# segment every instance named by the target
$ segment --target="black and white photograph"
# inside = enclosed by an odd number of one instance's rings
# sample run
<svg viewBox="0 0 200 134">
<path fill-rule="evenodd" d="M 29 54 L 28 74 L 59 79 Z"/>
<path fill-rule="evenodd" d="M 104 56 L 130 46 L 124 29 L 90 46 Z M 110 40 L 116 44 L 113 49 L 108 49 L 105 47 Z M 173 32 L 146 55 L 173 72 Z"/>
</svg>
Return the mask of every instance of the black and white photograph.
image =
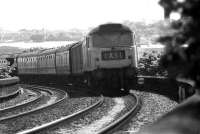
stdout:
<svg viewBox="0 0 200 134">
<path fill-rule="evenodd" d="M 0 134 L 200 134 L 200 0 L 195 0 L 0 0 Z"/>
</svg>

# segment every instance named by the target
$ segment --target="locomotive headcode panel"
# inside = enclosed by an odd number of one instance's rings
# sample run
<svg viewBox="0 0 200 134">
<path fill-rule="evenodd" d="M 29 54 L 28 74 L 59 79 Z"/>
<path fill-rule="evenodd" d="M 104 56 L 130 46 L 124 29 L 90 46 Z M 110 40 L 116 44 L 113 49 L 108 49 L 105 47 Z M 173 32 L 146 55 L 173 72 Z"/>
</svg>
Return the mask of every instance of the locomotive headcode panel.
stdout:
<svg viewBox="0 0 200 134">
<path fill-rule="evenodd" d="M 103 51 L 102 54 L 102 60 L 116 60 L 125 59 L 125 51 L 119 50 L 115 51 L 117 50 L 114 50 L 110 51 Z"/>
</svg>

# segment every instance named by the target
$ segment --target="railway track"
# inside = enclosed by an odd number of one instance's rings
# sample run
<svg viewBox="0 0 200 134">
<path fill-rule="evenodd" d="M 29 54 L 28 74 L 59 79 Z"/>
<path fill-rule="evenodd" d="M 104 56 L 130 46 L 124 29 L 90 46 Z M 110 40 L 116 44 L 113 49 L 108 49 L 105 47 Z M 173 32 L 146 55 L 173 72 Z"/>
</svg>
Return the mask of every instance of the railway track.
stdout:
<svg viewBox="0 0 200 134">
<path fill-rule="evenodd" d="M 106 99 L 102 96 L 100 100 L 99 98 L 99 101 L 92 105 L 75 113 L 72 114 L 61 118 L 48 123 L 42 125 L 37 127 L 19 132 L 18 134 L 22 134 L 39 133 L 57 133 L 56 129 L 60 128 L 59 127 L 69 123 L 75 120 L 77 120 L 85 116 L 91 115 L 94 110 L 94 113 L 96 109 L 102 110 L 101 109 L 102 105 L 105 103 Z M 121 116 L 114 121 L 112 121 L 108 123 L 99 129 L 94 131 L 98 134 L 109 133 L 114 132 L 122 126 L 130 119 L 135 115 L 140 108 L 141 104 L 140 98 L 134 95 L 131 95 L 132 98 L 134 102 L 135 102 L 133 107 L 129 109 L 126 113 Z M 66 133 L 66 130 L 65 132 L 62 133 Z"/>
<path fill-rule="evenodd" d="M 54 82 L 48 83 L 48 86 L 46 80 L 45 82 L 41 81 L 40 82 L 36 81 L 38 82 L 26 82 L 27 84 L 34 85 L 34 84 L 39 85 L 37 84 L 50 87 L 55 88 L 61 89 L 67 92 L 70 97 L 75 97 L 90 96 L 99 96 L 102 94 L 94 92 L 92 91 L 94 90 L 89 89 L 91 88 L 86 85 L 87 84 L 81 83 L 66 83 L 64 84 L 63 82 L 62 86 L 59 86 L 59 84 Z"/>
<path fill-rule="evenodd" d="M 33 90 L 39 94 L 39 97 L 36 98 L 32 100 L 25 103 L 20 104 L 15 106 L 10 107 L 0 110 L 0 113 L 2 118 L 0 118 L 0 122 L 9 120 L 22 117 L 23 116 L 30 114 L 33 114 L 41 111 L 42 110 L 50 108 L 60 103 L 65 99 L 66 99 L 67 95 L 65 92 L 58 89 L 55 89 L 45 87 L 34 85 L 29 86 L 27 85 L 19 85 L 21 86 Z M 58 93 L 56 98 L 52 99 L 53 100 L 48 99 L 46 103 L 44 100 L 44 102 L 40 104 L 39 102 L 45 99 L 43 98 L 46 97 L 51 98 L 52 96 L 55 97 L 55 90 L 57 90 Z M 40 105 L 35 105 L 37 103 Z M 32 108 L 31 106 L 32 104 Z"/>
<path fill-rule="evenodd" d="M 5 119 L 7 113 L 8 114 L 10 112 L 16 111 L 18 109 L 23 109 L 21 108 L 26 107 L 35 103 L 42 99 L 43 96 L 42 93 L 37 90 L 31 89 L 35 91 L 33 92 L 36 93 L 36 97 L 34 97 L 34 98 L 21 103 L 19 103 L 15 105 L 11 106 L 1 109 L 0 110 L 0 121 L 3 116 Z"/>
<path fill-rule="evenodd" d="M 101 129 L 96 133 L 99 134 L 105 134 L 109 133 L 107 134 L 113 133 L 118 130 L 130 120 L 131 120 L 132 117 L 136 115 L 136 114 L 139 110 L 140 109 L 142 104 L 141 102 L 141 98 L 140 98 L 133 94 L 130 95 L 136 99 L 136 103 L 129 111 L 119 118 L 112 123 Z"/>
<path fill-rule="evenodd" d="M 104 100 L 103 95 L 100 100 L 94 104 L 84 109 L 74 113 L 70 115 L 66 116 L 54 121 L 50 122 L 34 128 L 27 130 L 19 132 L 18 134 L 26 134 L 37 133 L 41 131 L 44 131 L 50 128 L 60 124 L 67 121 L 73 120 L 84 114 L 85 114 L 91 110 L 92 110 L 99 106 L 103 103 Z"/>
</svg>

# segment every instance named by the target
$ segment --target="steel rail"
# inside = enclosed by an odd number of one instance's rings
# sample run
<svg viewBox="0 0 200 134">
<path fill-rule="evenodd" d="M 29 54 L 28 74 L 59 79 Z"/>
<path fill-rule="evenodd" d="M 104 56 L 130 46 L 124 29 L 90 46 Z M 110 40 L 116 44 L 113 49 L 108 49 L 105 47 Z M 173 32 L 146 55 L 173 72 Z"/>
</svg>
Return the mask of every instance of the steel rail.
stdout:
<svg viewBox="0 0 200 134">
<path fill-rule="evenodd" d="M 7 107 L 3 109 L 0 109 L 0 114 L 7 113 L 5 112 L 10 112 L 12 110 L 21 109 L 19 108 L 25 107 L 38 101 L 41 100 L 43 95 L 42 94 L 42 93 L 37 90 L 33 89 L 29 89 L 32 90 L 33 90 L 37 93 L 37 97 L 35 97 L 35 98 L 30 100 L 23 103 L 20 103 L 13 106 Z M 1 117 L 0 119 L 1 121 Z"/>
<path fill-rule="evenodd" d="M 34 113 L 41 111 L 39 110 L 44 110 L 44 109 L 52 107 L 60 103 L 66 99 L 67 98 L 67 94 L 65 93 L 63 97 L 60 99 L 56 101 L 55 102 L 45 106 L 34 109 L 26 112 L 24 112 L 14 115 L 3 118 L 0 119 L 0 123 L 2 121 L 10 120 L 11 119 L 18 118 L 22 116 Z M 47 86 L 46 88 L 48 88 Z"/>
<path fill-rule="evenodd" d="M 136 115 L 136 113 L 140 110 L 141 106 L 141 98 L 136 96 L 135 94 L 130 94 L 132 97 L 136 99 L 136 103 L 133 108 L 124 115 L 110 124 L 103 128 L 97 132 L 95 133 L 98 134 L 110 134 L 114 132 L 127 123 L 132 117 Z"/>
<path fill-rule="evenodd" d="M 88 107 L 77 112 L 67 116 L 61 118 L 48 123 L 44 124 L 40 126 L 35 127 L 31 129 L 25 130 L 18 133 L 16 134 L 26 134 L 37 133 L 37 132 L 45 130 L 51 127 L 59 124 L 63 122 L 68 121 L 74 118 L 76 118 L 84 114 L 85 114 L 91 110 L 92 110 L 101 105 L 102 103 L 103 105 L 104 98 L 102 95 L 101 98 L 99 101 L 92 105 Z"/>
</svg>

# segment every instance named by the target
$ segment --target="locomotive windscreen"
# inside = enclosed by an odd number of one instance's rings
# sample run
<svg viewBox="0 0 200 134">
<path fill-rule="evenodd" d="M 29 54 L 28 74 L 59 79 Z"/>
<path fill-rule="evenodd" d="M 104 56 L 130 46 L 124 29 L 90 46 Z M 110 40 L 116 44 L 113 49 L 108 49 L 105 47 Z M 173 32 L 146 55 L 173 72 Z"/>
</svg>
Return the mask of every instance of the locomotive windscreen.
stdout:
<svg viewBox="0 0 200 134">
<path fill-rule="evenodd" d="M 133 38 L 132 33 L 131 33 L 125 32 L 127 33 L 120 33 L 104 34 L 96 34 L 92 36 L 92 38 L 93 46 L 96 47 L 102 48 L 107 47 L 122 46 L 132 46 L 133 44 Z"/>
</svg>

